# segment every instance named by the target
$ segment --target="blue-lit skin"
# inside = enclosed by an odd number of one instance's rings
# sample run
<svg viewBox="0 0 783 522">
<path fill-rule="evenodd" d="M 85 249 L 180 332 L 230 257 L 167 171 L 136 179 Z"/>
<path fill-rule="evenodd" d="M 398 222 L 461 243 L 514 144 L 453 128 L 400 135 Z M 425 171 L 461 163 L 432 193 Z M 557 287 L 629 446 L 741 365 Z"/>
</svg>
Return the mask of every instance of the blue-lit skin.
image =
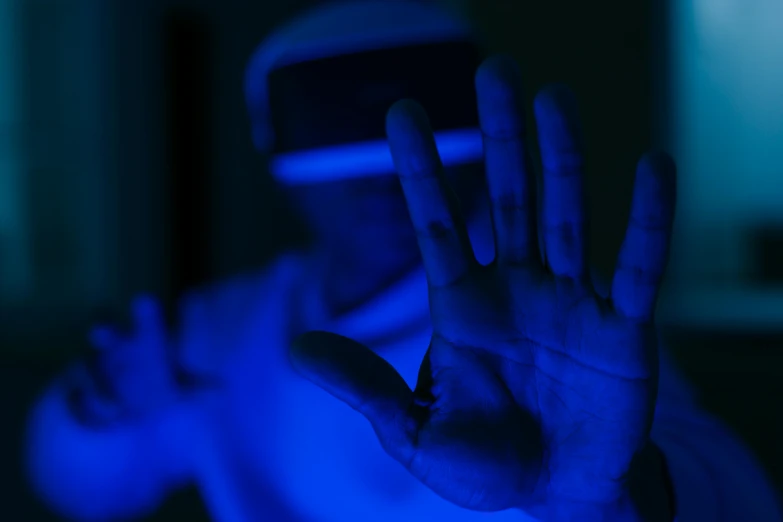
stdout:
<svg viewBox="0 0 783 522">
<path fill-rule="evenodd" d="M 599 510 L 614 509 L 629 493 L 629 483 L 601 481 L 628 472 L 632 453 L 647 447 L 655 384 L 655 341 L 635 334 L 652 332 L 648 321 L 623 319 L 615 312 L 650 305 L 617 276 L 613 289 L 614 308 L 587 291 L 567 337 L 561 341 L 563 306 L 580 286 L 561 274 L 572 266 L 557 237 L 545 238 L 548 266 L 523 286 L 524 270 L 506 285 L 497 265 L 491 265 L 467 292 L 452 293 L 462 308 L 445 310 L 436 291 L 431 292 L 433 325 L 439 334 L 454 335 L 454 314 L 459 316 L 460 337 L 478 348 L 495 351 L 498 336 L 514 344 L 509 328 L 520 324 L 507 307 L 513 295 L 514 310 L 536 313 L 528 334 L 554 348 L 567 349 L 582 339 L 585 357 L 607 363 L 601 348 L 613 349 L 610 371 L 649 372 L 628 388 L 598 372 L 582 371 L 574 384 L 600 391 L 604 403 L 591 402 L 554 383 L 532 385 L 559 361 L 531 345 L 518 351 L 548 355 L 529 362 L 542 365 L 538 372 L 496 356 L 479 355 L 465 366 L 465 354 L 437 341 L 432 353 L 452 353 L 456 379 L 437 377 L 449 390 L 438 395 L 441 416 L 420 431 L 421 455 L 408 470 L 387 456 L 366 419 L 297 374 L 288 363 L 287 348 L 296 336 L 314 328 L 335 331 L 362 341 L 391 363 L 404 380 L 372 366 L 380 360 L 362 348 L 327 337 L 306 337 L 297 345 L 296 368 L 351 405 L 362 399 L 387 452 L 406 463 L 406 439 L 397 440 L 387 414 L 407 403 L 432 332 L 428 325 L 428 286 L 420 267 L 419 247 L 397 176 L 378 176 L 291 188 L 290 193 L 316 234 L 316 254 L 283 258 L 263 274 L 243 278 L 186 296 L 178 335 L 166 335 L 160 321 L 139 322 L 127 337 L 101 330 L 94 337 L 104 356 L 127 355 L 136 371 L 128 373 L 110 364 L 99 366 L 110 383 L 114 407 L 94 426 L 82 427 L 49 400 L 42 403 L 57 414 L 33 416 L 38 433 L 69 433 L 57 452 L 40 455 L 32 474 L 51 503 L 76 519 L 95 520 L 147 511 L 186 479 L 197 482 L 216 521 L 287 520 L 322 522 L 527 521 L 577 497 Z M 508 93 L 519 87 L 503 62 L 489 62 L 478 76 L 483 126 L 491 137 L 498 126 L 516 129 L 516 99 Z M 487 159 L 490 188 L 503 189 L 502 177 L 522 187 L 520 143 L 512 140 L 487 141 Z M 539 97 L 539 122 L 544 159 L 552 167 L 571 137 L 559 129 L 561 96 Z M 403 177 L 422 131 L 416 117 L 399 113 L 399 105 L 390 119 L 390 139 Z M 580 217 L 578 187 L 545 186 L 544 212 L 553 222 Z M 524 246 L 523 206 L 515 216 L 496 215 L 500 260 L 507 260 L 514 240 Z M 438 190 L 428 191 L 426 201 L 407 189 L 408 207 L 419 224 L 440 211 Z M 651 242 L 623 250 L 622 267 L 663 256 L 666 244 Z M 476 176 L 455 169 L 450 177 L 469 209 L 478 195 Z M 538 431 L 539 421 L 561 435 L 570 430 L 572 443 L 542 466 L 542 448 L 563 449 Z M 482 261 L 491 260 L 491 228 L 477 219 L 472 243 Z M 207 386 L 170 391 L 172 360 Z M 637 190 L 635 211 L 654 212 L 668 192 L 643 192 L 655 184 Z M 587 417 L 584 427 L 596 430 L 581 437 L 553 394 Z M 603 419 L 612 414 L 614 440 L 608 441 L 602 423 L 587 423 L 598 406 Z M 509 391 L 485 378 L 492 361 Z M 445 430 L 439 419 L 467 421 L 459 430 Z M 525 394 L 549 389 L 540 407 Z M 640 169 L 641 181 L 655 182 L 655 169 Z M 433 228 L 421 238 L 450 238 Z M 580 370 L 565 356 L 559 368 Z M 642 231 L 631 229 L 628 241 L 637 241 Z M 376 391 L 389 397 L 383 403 L 369 395 Z M 90 456 L 86 470 L 77 463 L 83 455 Z M 428 263 L 428 277 L 442 275 Z M 462 406 L 464 418 L 454 416 Z M 565 513 L 551 519 L 570 519 Z"/>
<path fill-rule="evenodd" d="M 333 332 L 360 342 L 388 361 L 412 389 L 432 336 L 428 286 L 409 216 L 393 205 L 376 213 L 355 204 L 359 192 L 379 203 L 387 199 L 407 206 L 396 177 L 379 176 L 291 188 L 298 205 L 311 207 L 304 216 L 316 233 L 315 251 L 282 256 L 263 271 L 194 291 L 182 299 L 178 329 L 169 334 L 148 307 L 134 307 L 137 324 L 128 334 L 102 329 L 93 335 L 102 364 L 71 373 L 52 383 L 30 415 L 26 466 L 37 492 L 57 511 L 75 520 L 127 519 L 154 509 L 170 491 L 191 480 L 197 484 L 214 520 L 225 522 L 401 522 L 461 521 L 530 522 L 536 513 L 543 520 L 671 520 L 668 513 L 654 513 L 654 508 L 666 506 L 657 455 L 645 452 L 626 481 L 618 480 L 613 488 L 579 476 L 588 468 L 597 473 L 624 468 L 622 455 L 647 440 L 643 422 L 649 403 L 640 392 L 635 416 L 617 415 L 615 432 L 629 435 L 610 449 L 592 443 L 601 440 L 601 418 L 591 417 L 581 426 L 598 428 L 591 435 L 572 430 L 572 458 L 550 473 L 544 499 L 528 498 L 507 483 L 536 481 L 536 468 L 517 458 L 518 467 L 496 459 L 504 438 L 488 428 L 525 403 L 521 399 L 503 411 L 497 396 L 485 395 L 478 418 L 475 410 L 464 412 L 484 429 L 474 433 L 501 439 L 490 450 L 462 437 L 475 431 L 448 432 L 442 443 L 419 446 L 433 465 L 424 482 L 386 454 L 367 419 L 293 370 L 287 349 L 298 335 L 313 330 Z M 725 426 L 698 409 L 692 392 L 662 357 L 656 415 L 651 437 L 667 458 L 681 521 L 745 520 L 763 522 L 781 519 L 774 489 L 752 455 Z M 645 367 L 634 347 L 656 357 L 654 345 L 634 343 L 634 337 L 594 345 L 596 335 L 623 331 L 606 327 L 630 322 L 616 314 L 654 301 L 655 261 L 666 251 L 668 185 L 655 183 L 671 165 L 664 157 L 648 157 L 638 171 L 631 224 L 618 266 L 634 268 L 619 272 L 599 297 L 589 291 L 573 316 L 585 319 L 580 355 L 601 357 L 601 348 L 616 348 L 610 359 L 621 367 L 632 362 Z M 495 325 L 502 316 L 513 326 L 521 309 L 539 315 L 532 331 L 546 340 L 562 301 L 576 288 L 590 288 L 585 277 L 573 281 L 561 275 L 574 257 L 564 255 L 552 233 L 544 243 L 547 263 L 531 293 L 482 293 L 483 282 L 498 281 L 501 263 L 483 268 L 486 278 L 475 285 L 476 295 L 497 297 L 485 307 L 461 306 L 455 310 L 471 312 L 458 326 Z M 372 356 L 359 346 L 330 338 L 299 344 L 298 369 L 350 403 L 384 381 L 397 382 L 400 395 L 390 395 L 389 411 L 396 409 L 405 390 L 393 373 L 365 365 Z M 497 194 L 499 174 L 521 183 L 514 91 L 515 75 L 499 62 L 489 63 L 479 77 L 479 92 L 496 92 L 481 103 L 485 128 L 494 112 L 506 139 L 486 141 L 488 184 Z M 550 181 L 557 154 L 570 139 L 555 108 L 571 97 L 556 89 L 538 100 L 539 132 Z M 599 389 L 607 376 L 594 374 L 586 396 L 553 387 L 577 414 L 595 412 L 595 398 L 606 398 L 604 414 L 635 396 Z M 438 395 L 447 404 L 468 404 L 493 386 L 477 387 L 489 355 L 465 370 L 448 395 Z M 606 498 L 613 489 L 623 500 L 636 491 L 642 516 L 634 517 L 599 502 L 580 505 L 589 510 L 575 515 L 563 492 Z M 489 264 L 495 252 L 489 213 L 477 208 L 468 223 L 472 246 L 480 263 Z M 579 191 L 558 190 L 545 183 L 542 215 L 550 225 L 579 205 Z M 529 216 L 510 199 L 511 218 L 494 217 L 501 260 L 513 254 L 503 239 L 524 237 L 525 227 L 511 217 Z M 483 199 L 472 177 L 454 170 L 449 180 L 469 208 Z M 415 144 L 422 130 L 414 110 L 397 122 L 412 132 L 392 132 L 399 162 L 401 141 Z M 498 376 L 516 389 L 538 390 L 542 380 L 521 381 L 525 368 Z M 407 190 L 411 211 L 438 212 L 438 190 L 431 191 L 424 206 Z M 493 468 L 510 479 L 482 497 L 470 494 L 477 485 L 495 483 Z M 503 511 L 477 511 L 457 506 L 464 501 L 514 505 Z M 80 421 L 67 398 L 74 388 L 85 390 Z M 371 398 L 363 410 L 386 427 L 378 401 Z M 451 315 L 433 307 L 434 326 L 442 333 Z M 330 260 L 348 259 L 337 246 L 345 246 L 361 260 L 347 266 Z M 492 349 L 491 328 L 469 340 Z M 329 356 L 322 350 L 330 343 L 335 351 L 355 352 L 355 359 Z M 517 298 L 512 313 L 487 317 L 486 308 L 507 312 L 510 296 Z M 637 381 L 644 390 L 653 385 L 655 364 L 649 361 L 650 379 Z M 398 229 L 399 238 L 391 246 L 382 232 Z M 553 417 L 567 430 L 573 417 Z M 571 348 L 574 336 L 553 338 Z M 649 322 L 639 318 L 639 327 L 652 333 Z M 569 231 L 569 227 L 548 226 L 543 231 Z M 566 154 L 576 171 L 579 155 Z M 325 236 L 331 216 L 338 225 Z M 624 282 L 623 274 L 642 276 Z M 573 367 L 574 375 L 592 375 Z M 650 286 L 633 288 L 633 280 Z M 423 399 L 417 407 L 430 411 Z M 648 279 L 642 269 L 654 268 Z"/>
<path fill-rule="evenodd" d="M 586 219 L 583 207 L 581 138 L 572 94 L 560 87 L 545 90 L 536 98 L 535 113 L 544 173 L 541 221 L 536 221 L 534 177 L 527 166 L 518 78 L 514 66 L 501 58 L 486 62 L 476 77 L 481 123 L 485 134 L 486 174 L 491 196 L 497 258 L 486 267 L 476 261 L 452 194 L 448 190 L 424 111 L 412 102 L 401 102 L 391 109 L 386 122 L 389 142 L 421 248 L 428 284 L 433 332 L 414 392 L 383 357 L 355 341 L 321 331 L 307 334 L 296 341 L 291 356 L 297 371 L 368 418 L 386 452 L 438 495 L 470 510 L 491 511 L 518 508 L 547 520 L 671 520 L 660 456 L 650 439 L 658 384 L 657 338 L 652 318 L 659 284 L 665 268 L 674 214 L 675 167 L 667 155 L 647 155 L 639 162 L 631 217 L 608 299 L 601 297 L 591 285 L 587 263 Z M 538 237 L 544 250 L 542 265 Z"/>
</svg>

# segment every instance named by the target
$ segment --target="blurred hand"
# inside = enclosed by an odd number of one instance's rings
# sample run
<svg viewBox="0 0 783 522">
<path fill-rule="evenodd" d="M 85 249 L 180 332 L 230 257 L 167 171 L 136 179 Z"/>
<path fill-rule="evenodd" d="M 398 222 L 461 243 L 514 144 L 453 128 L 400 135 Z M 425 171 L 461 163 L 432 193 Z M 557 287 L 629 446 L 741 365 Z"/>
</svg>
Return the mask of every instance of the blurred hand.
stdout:
<svg viewBox="0 0 783 522">
<path fill-rule="evenodd" d="M 139 418 L 167 408 L 175 401 L 178 393 L 168 336 L 160 304 L 152 297 L 143 296 L 134 300 L 131 307 L 132 331 L 124 332 L 113 326 L 102 325 L 94 327 L 88 337 L 94 350 L 94 356 L 74 374 L 76 408 L 86 422 L 101 424 Z"/>
<path fill-rule="evenodd" d="M 652 319 L 659 285 L 665 267 L 674 212 L 675 166 L 663 153 L 645 156 L 638 165 L 630 219 L 608 299 L 600 296 L 592 286 L 587 268 L 587 224 L 583 200 L 582 143 L 573 95 L 562 86 L 544 89 L 534 103 L 543 172 L 541 208 L 536 209 L 535 177 L 527 149 L 519 75 L 513 62 L 497 57 L 486 62 L 475 76 L 481 124 L 485 137 L 485 163 L 494 227 L 497 258 L 487 267 L 476 262 L 455 197 L 447 183 L 425 112 L 412 101 L 397 102 L 390 110 L 386 121 L 389 142 L 418 238 L 429 286 L 433 335 L 413 392 L 389 363 L 356 341 L 317 331 L 300 337 L 292 349 L 292 362 L 302 374 L 367 417 L 386 451 L 438 495 L 463 507 L 483 511 L 519 508 L 548 520 L 642 520 L 668 517 L 665 505 L 652 516 L 638 514 L 632 478 L 655 468 L 655 455 L 649 439 L 657 391 L 657 341 Z"/>
</svg>

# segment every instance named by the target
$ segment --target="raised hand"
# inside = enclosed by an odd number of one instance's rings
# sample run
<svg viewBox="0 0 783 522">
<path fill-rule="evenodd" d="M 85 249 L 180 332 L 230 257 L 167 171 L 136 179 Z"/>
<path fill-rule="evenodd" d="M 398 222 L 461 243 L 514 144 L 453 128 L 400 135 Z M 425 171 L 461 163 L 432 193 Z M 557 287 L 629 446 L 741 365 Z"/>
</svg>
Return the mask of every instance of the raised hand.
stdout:
<svg viewBox="0 0 783 522">
<path fill-rule="evenodd" d="M 496 259 L 485 267 L 476 262 L 455 197 L 446 181 L 425 112 L 412 101 L 397 102 L 389 112 L 386 123 L 389 142 L 418 238 L 428 281 L 433 334 L 415 389 L 411 391 L 395 369 L 371 350 L 349 339 L 322 332 L 306 333 L 292 348 L 292 361 L 302 374 L 367 417 L 386 451 L 437 494 L 463 507 L 484 511 L 518 508 L 547 520 L 643 520 L 633 488 L 635 477 L 655 469 L 657 454 L 649 439 L 657 391 L 657 345 L 653 316 L 658 288 L 665 267 L 674 212 L 675 166 L 665 154 L 647 154 L 638 165 L 630 219 L 608 299 L 600 296 L 591 285 L 587 263 L 587 224 L 583 201 L 582 144 L 573 96 L 563 86 L 544 89 L 534 102 L 543 174 L 542 198 L 537 209 L 535 179 L 527 146 L 518 72 L 512 61 L 497 57 L 486 62 L 475 76 L 480 118 L 485 138 L 485 166 L 493 216 Z M 666 505 L 653 516 L 667 517 Z"/>
<path fill-rule="evenodd" d="M 119 421 L 148 415 L 171 405 L 177 396 L 177 390 L 165 322 L 159 303 L 153 298 L 144 296 L 135 299 L 131 307 L 132 324 L 130 332 L 123 332 L 112 326 L 103 325 L 94 327 L 90 333 L 90 342 L 95 350 L 94 355 L 75 375 L 75 383 L 77 408 L 87 421 L 100 423 Z"/>
</svg>

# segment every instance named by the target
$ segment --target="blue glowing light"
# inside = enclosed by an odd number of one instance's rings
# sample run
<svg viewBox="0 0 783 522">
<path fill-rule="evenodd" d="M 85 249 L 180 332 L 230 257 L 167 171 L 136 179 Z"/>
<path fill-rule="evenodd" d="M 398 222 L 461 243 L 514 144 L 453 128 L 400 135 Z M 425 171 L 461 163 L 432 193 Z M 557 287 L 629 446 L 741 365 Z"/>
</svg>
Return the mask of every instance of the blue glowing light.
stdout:
<svg viewBox="0 0 783 522">
<path fill-rule="evenodd" d="M 270 160 L 270 170 L 275 178 L 286 184 L 304 184 L 394 173 L 395 171 L 392 158 L 386 140 L 369 141 L 276 155 Z M 449 166 L 481 161 L 483 157 L 483 146 L 481 130 L 477 128 L 470 128 L 435 132 L 435 137 L 438 150 L 444 166 Z"/>
</svg>

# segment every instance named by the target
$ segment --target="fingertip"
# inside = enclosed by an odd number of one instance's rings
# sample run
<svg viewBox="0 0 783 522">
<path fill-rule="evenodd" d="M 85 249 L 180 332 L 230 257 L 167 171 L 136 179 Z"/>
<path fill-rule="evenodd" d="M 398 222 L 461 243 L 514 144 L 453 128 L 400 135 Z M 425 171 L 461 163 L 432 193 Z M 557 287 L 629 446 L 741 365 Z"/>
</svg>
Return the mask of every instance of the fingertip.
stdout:
<svg viewBox="0 0 783 522">
<path fill-rule="evenodd" d="M 289 351 L 289 359 L 294 370 L 301 376 L 352 404 L 356 404 L 357 400 L 363 395 L 355 390 L 356 383 L 361 383 L 366 376 L 367 350 L 364 346 L 352 340 L 333 333 L 321 331 L 310 331 L 299 336 L 292 342 Z M 374 352 L 369 355 L 374 356 Z"/>
<path fill-rule="evenodd" d="M 510 56 L 499 55 L 486 59 L 475 73 L 475 86 L 481 125 L 483 133 L 492 138 L 504 139 L 520 136 L 524 129 L 524 108 L 522 92 L 522 79 L 520 70 L 516 62 Z"/>
<path fill-rule="evenodd" d="M 576 98 L 574 92 L 567 84 L 555 82 L 547 84 L 538 91 L 533 104 L 541 110 L 553 110 L 559 107 L 566 106 L 572 106 L 576 105 Z"/>
<path fill-rule="evenodd" d="M 319 361 L 327 358 L 329 354 L 334 354 L 339 344 L 336 347 L 334 337 L 341 339 L 340 337 L 326 332 L 316 331 L 310 331 L 296 337 L 292 342 L 289 349 L 289 357 L 295 368 L 300 371 L 310 367 L 319 365 Z"/>
<path fill-rule="evenodd" d="M 546 86 L 539 91 L 534 100 L 534 111 L 537 119 L 545 121 L 568 119 L 575 119 L 578 115 L 578 106 L 575 94 L 566 84 L 554 83 Z"/>
<path fill-rule="evenodd" d="M 414 100 L 404 99 L 395 103 L 388 111 L 386 121 L 386 127 L 389 149 L 398 175 L 404 178 L 426 176 L 437 173 L 441 167 L 440 159 L 435 139 L 427 114 L 421 105 Z"/>
<path fill-rule="evenodd" d="M 666 215 L 673 213 L 676 200 L 676 165 L 672 157 L 664 151 L 655 150 L 644 154 L 638 163 L 637 167 L 635 185 L 636 189 L 634 202 L 639 208 L 640 212 L 647 214 L 651 213 Z"/>
<path fill-rule="evenodd" d="M 429 119 L 425 110 L 419 103 L 411 99 L 401 99 L 393 104 L 386 113 L 386 129 L 387 137 L 391 139 L 410 136 L 412 133 L 417 134 L 431 132 Z"/>
<path fill-rule="evenodd" d="M 475 84 L 477 91 L 489 93 L 504 93 L 514 89 L 521 88 L 522 84 L 522 78 L 521 71 L 516 61 L 509 55 L 500 54 L 492 56 L 482 62 L 475 75 Z"/>
<path fill-rule="evenodd" d="M 292 357 L 307 356 L 314 346 L 318 346 L 316 332 L 307 332 L 294 338 L 290 346 L 289 353 Z"/>
<path fill-rule="evenodd" d="M 539 91 L 534 100 L 534 111 L 539 140 L 539 144 L 545 166 L 556 168 L 563 162 L 569 163 L 575 161 L 581 163 L 582 135 L 577 100 L 572 90 L 564 84 L 551 84 Z"/>
<path fill-rule="evenodd" d="M 332 352 L 350 349 L 351 345 L 360 345 L 357 342 L 335 333 L 317 330 L 313 330 L 302 334 L 296 337 L 291 344 L 291 350 L 299 354 L 313 357 L 323 355 Z"/>
<path fill-rule="evenodd" d="M 675 161 L 669 154 L 661 150 L 652 150 L 643 155 L 639 160 L 637 169 L 640 174 L 648 174 L 656 176 L 668 182 L 674 182 L 677 170 Z"/>
</svg>

